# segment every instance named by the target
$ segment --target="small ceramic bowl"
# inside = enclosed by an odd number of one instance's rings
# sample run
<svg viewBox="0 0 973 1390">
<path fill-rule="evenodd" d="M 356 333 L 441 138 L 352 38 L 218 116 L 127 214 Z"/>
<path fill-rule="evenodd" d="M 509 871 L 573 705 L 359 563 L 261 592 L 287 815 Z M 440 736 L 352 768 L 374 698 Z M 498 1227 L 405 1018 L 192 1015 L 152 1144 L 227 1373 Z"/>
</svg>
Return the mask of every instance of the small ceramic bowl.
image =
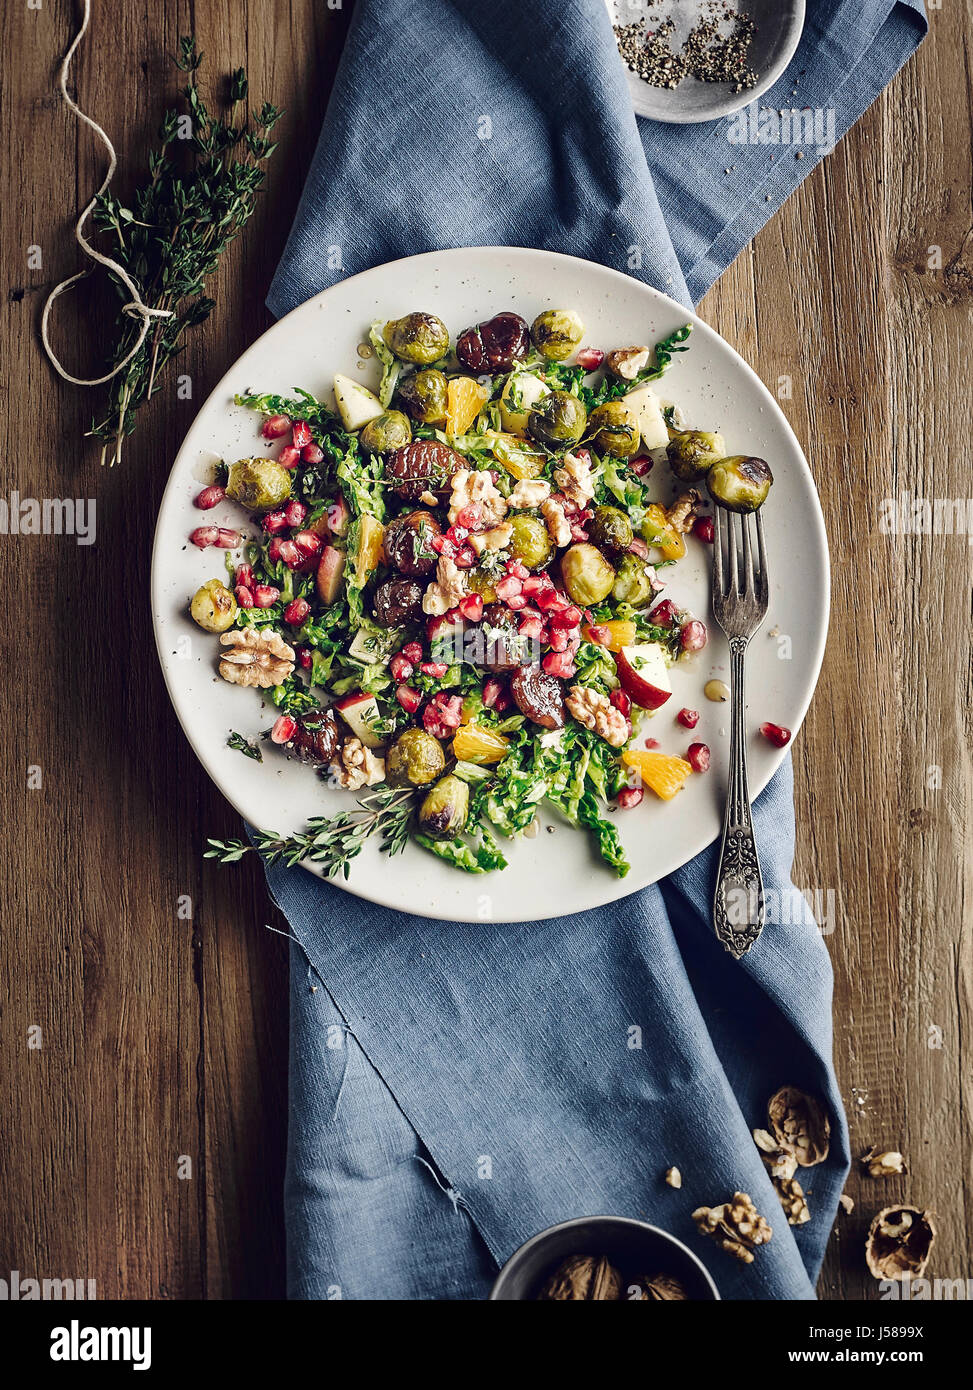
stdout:
<svg viewBox="0 0 973 1390">
<path fill-rule="evenodd" d="M 626 1278 L 665 1273 L 680 1280 L 692 1301 L 718 1301 L 720 1296 L 715 1284 L 702 1262 L 688 1247 L 667 1232 L 638 1220 L 608 1216 L 595 1216 L 563 1222 L 534 1236 L 513 1253 L 501 1270 L 489 1296 L 490 1301 L 533 1301 L 548 1278 L 563 1261 L 573 1255 L 605 1255 Z"/>
<path fill-rule="evenodd" d="M 772 86 L 785 70 L 798 46 L 805 20 L 805 0 L 738 0 L 734 8 L 753 19 L 756 30 L 749 52 L 750 65 L 757 75 L 756 86 L 735 94 L 730 83 L 706 83 L 692 77 L 685 78 L 672 90 L 652 86 L 624 65 L 636 114 L 661 122 L 685 124 L 715 120 L 731 114 L 758 98 Z M 638 0 L 606 0 L 612 24 L 626 25 L 645 17 L 649 28 L 671 16 L 676 24 L 672 47 L 680 46 L 689 30 L 699 18 L 708 17 L 704 0 L 664 0 L 649 10 Z"/>
</svg>

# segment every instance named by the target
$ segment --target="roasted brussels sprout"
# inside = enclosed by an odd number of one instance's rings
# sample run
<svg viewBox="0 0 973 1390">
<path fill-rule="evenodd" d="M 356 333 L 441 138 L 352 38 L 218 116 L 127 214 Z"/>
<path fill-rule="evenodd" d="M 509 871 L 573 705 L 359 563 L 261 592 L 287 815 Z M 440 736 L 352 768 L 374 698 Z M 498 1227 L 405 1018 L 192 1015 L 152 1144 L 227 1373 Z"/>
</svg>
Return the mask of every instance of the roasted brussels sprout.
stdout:
<svg viewBox="0 0 973 1390">
<path fill-rule="evenodd" d="M 238 461 L 229 468 L 226 489 L 227 495 L 251 511 L 264 512 L 275 509 L 291 495 L 292 478 L 290 472 L 273 459 L 256 457 Z"/>
<path fill-rule="evenodd" d="M 410 728 L 401 733 L 389 749 L 386 756 L 386 780 L 392 786 L 422 786 L 434 781 L 445 769 L 445 757 L 441 745 L 434 737 L 422 729 Z"/>
<path fill-rule="evenodd" d="M 687 430 L 678 433 L 670 440 L 667 450 L 668 459 L 673 472 L 682 481 L 693 482 L 703 477 L 717 461 L 725 456 L 725 447 L 722 435 L 717 432 Z"/>
<path fill-rule="evenodd" d="M 399 386 L 397 399 L 403 411 L 415 422 L 440 426 L 445 422 L 448 404 L 448 382 L 444 373 L 435 369 L 427 369 L 415 373 L 405 378 Z"/>
<path fill-rule="evenodd" d="M 463 366 L 475 374 L 497 373 L 510 371 L 516 362 L 526 357 L 530 344 L 529 329 L 525 320 L 517 314 L 507 311 L 464 331 L 457 340 L 456 351 L 457 357 Z"/>
<path fill-rule="evenodd" d="M 590 540 L 602 549 L 617 552 L 627 552 L 632 543 L 634 534 L 630 520 L 624 511 L 614 506 L 603 505 L 597 507 L 587 528 Z"/>
<path fill-rule="evenodd" d="M 449 347 L 449 335 L 445 324 L 435 315 L 423 312 L 412 312 L 399 319 L 386 323 L 383 336 L 387 345 L 396 357 L 410 363 L 426 366 L 439 360 L 445 356 Z"/>
<path fill-rule="evenodd" d="M 384 549 L 389 562 L 399 573 L 409 578 L 415 578 L 431 573 L 437 566 L 437 556 L 430 541 L 441 534 L 440 524 L 431 512 L 420 509 L 391 521 L 384 532 Z"/>
<path fill-rule="evenodd" d="M 562 556 L 561 567 L 564 586 L 574 603 L 586 607 L 599 603 L 606 598 L 611 591 L 615 578 L 615 571 L 596 546 L 588 543 L 580 543 L 571 546 Z"/>
<path fill-rule="evenodd" d="M 467 582 L 469 590 L 480 595 L 485 604 L 492 604 L 497 598 L 495 584 L 501 575 L 478 566 L 468 571 Z"/>
<path fill-rule="evenodd" d="M 641 435 L 637 419 L 629 412 L 621 400 L 613 400 L 594 408 L 588 420 L 588 427 L 592 434 L 592 442 L 597 451 L 621 459 L 633 458 L 641 449 Z"/>
<path fill-rule="evenodd" d="M 545 523 L 535 516 L 524 513 L 515 515 L 509 518 L 512 529 L 509 551 L 513 559 L 518 560 L 531 570 L 539 570 L 551 559 L 553 545 Z"/>
<path fill-rule="evenodd" d="M 359 437 L 360 444 L 368 453 L 383 454 L 404 446 L 411 442 L 412 432 L 408 417 L 399 410 L 387 410 L 382 415 L 371 421 L 362 428 Z"/>
<path fill-rule="evenodd" d="M 388 629 L 407 623 L 422 621 L 422 602 L 424 590 L 420 584 L 412 579 L 401 577 L 387 579 L 376 588 L 373 599 L 374 614 L 379 625 Z"/>
<path fill-rule="evenodd" d="M 706 476 L 707 486 L 714 501 L 732 511 L 741 512 L 755 512 L 765 501 L 773 481 L 771 469 L 765 461 L 757 457 L 737 455 L 721 459 L 712 465 Z"/>
<path fill-rule="evenodd" d="M 428 491 L 446 498 L 450 493 L 452 475 L 461 468 L 469 467 L 466 459 L 451 447 L 436 440 L 417 440 L 394 451 L 386 460 L 384 468 L 386 480 L 390 482 L 396 495 L 410 502 L 417 502 L 423 493 Z"/>
<path fill-rule="evenodd" d="M 450 774 L 440 780 L 425 796 L 421 804 L 418 815 L 419 828 L 435 839 L 451 839 L 461 832 L 466 822 L 469 804 L 469 786 L 457 776 Z"/>
<path fill-rule="evenodd" d="M 493 456 L 514 478 L 519 480 L 539 477 L 543 473 L 547 458 L 546 452 L 510 434 L 499 432 L 492 435 L 490 442 L 490 450 Z"/>
<path fill-rule="evenodd" d="M 227 587 L 218 579 L 211 579 L 202 585 L 196 592 L 191 602 L 190 611 L 193 620 L 207 632 L 220 633 L 227 631 L 232 625 L 237 615 L 238 607 L 235 597 Z"/>
<path fill-rule="evenodd" d="M 561 361 L 567 358 L 581 343 L 584 333 L 584 325 L 580 317 L 574 310 L 549 310 L 538 315 L 531 328 L 531 338 L 539 353 L 548 360 Z"/>
<path fill-rule="evenodd" d="M 612 589 L 612 597 L 619 603 L 625 602 L 634 608 L 644 607 L 652 598 L 654 591 L 652 580 L 653 572 L 650 566 L 642 559 L 634 554 L 627 554 L 622 557 L 617 569 Z"/>
<path fill-rule="evenodd" d="M 539 401 L 530 412 L 527 424 L 527 432 L 533 439 L 549 448 L 557 449 L 576 444 L 583 435 L 587 420 L 586 410 L 580 400 L 571 393 L 558 390 L 550 393 Z"/>
</svg>

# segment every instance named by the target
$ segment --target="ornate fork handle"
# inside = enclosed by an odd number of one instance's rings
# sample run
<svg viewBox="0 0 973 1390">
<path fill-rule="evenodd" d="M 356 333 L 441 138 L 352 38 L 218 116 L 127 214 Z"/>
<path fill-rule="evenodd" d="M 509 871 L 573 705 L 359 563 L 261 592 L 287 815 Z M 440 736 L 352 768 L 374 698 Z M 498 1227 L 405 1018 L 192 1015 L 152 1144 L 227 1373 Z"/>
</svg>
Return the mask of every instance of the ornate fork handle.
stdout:
<svg viewBox="0 0 973 1390">
<path fill-rule="evenodd" d="M 759 936 L 764 922 L 763 886 L 752 826 L 748 789 L 744 724 L 745 712 L 745 654 L 749 638 L 735 637 L 729 639 L 731 655 L 731 724 L 729 781 L 714 902 L 714 923 L 717 936 L 737 960 L 750 949 Z"/>
</svg>

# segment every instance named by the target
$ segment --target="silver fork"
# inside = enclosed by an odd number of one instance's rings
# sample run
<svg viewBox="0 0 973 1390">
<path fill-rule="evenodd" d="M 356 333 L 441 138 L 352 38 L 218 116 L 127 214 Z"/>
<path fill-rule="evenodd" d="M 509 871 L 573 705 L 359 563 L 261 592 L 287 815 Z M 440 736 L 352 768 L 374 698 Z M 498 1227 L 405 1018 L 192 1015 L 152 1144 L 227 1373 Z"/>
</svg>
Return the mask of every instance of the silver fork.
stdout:
<svg viewBox="0 0 973 1390">
<path fill-rule="evenodd" d="M 714 928 L 719 939 L 737 960 L 756 942 L 764 923 L 763 885 L 753 831 L 747 777 L 745 721 L 745 655 L 747 646 L 766 616 L 768 605 L 768 584 L 766 555 L 760 511 L 755 514 L 756 547 L 751 536 L 751 514 L 737 515 L 717 505 L 715 512 L 715 533 L 713 587 L 713 613 L 728 638 L 731 656 L 731 724 L 729 777 L 722 838 L 714 898 Z"/>
</svg>

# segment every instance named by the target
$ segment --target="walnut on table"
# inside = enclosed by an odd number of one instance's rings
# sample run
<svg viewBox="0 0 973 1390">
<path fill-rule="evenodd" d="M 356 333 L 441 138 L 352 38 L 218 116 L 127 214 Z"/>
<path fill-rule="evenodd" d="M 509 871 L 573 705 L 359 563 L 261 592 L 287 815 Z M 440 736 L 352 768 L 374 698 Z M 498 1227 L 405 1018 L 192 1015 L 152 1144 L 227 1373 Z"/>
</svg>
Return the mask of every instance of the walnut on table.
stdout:
<svg viewBox="0 0 973 1390">
<path fill-rule="evenodd" d="M 611 704 L 608 698 L 596 690 L 578 685 L 571 687 L 565 702 L 569 711 L 578 722 L 595 733 L 613 747 L 622 747 L 629 737 L 629 724 L 625 716 Z"/>
<path fill-rule="evenodd" d="M 228 682 L 247 687 L 269 688 L 278 686 L 294 672 L 295 652 L 275 630 L 268 628 L 249 627 L 227 631 L 220 636 L 220 644 L 226 648 L 219 662 L 219 673 Z"/>
<path fill-rule="evenodd" d="M 711 1236 L 723 1250 L 745 1263 L 753 1263 L 754 1249 L 768 1242 L 772 1236 L 772 1226 L 757 1212 L 750 1195 L 736 1191 L 732 1200 L 714 1208 L 700 1207 L 691 1214 L 700 1232 Z"/>
</svg>

